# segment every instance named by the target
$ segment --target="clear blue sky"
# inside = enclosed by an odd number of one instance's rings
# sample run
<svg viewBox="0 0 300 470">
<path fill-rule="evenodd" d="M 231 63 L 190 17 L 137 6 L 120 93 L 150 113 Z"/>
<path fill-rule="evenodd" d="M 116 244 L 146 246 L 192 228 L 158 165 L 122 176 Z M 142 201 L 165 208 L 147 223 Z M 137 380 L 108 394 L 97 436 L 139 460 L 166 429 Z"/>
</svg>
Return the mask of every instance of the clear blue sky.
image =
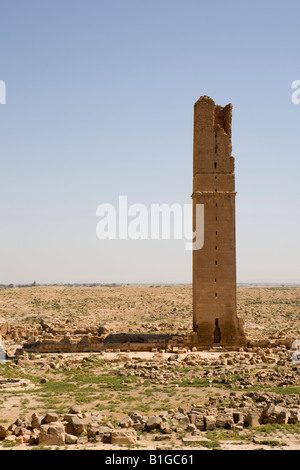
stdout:
<svg viewBox="0 0 300 470">
<path fill-rule="evenodd" d="M 106 0 L 3 0 L 1 4 L 0 57 L 0 80 L 6 81 L 7 105 L 0 105 L 0 149 L 1 161 L 0 184 L 1 218 L 0 283 L 53 282 L 191 282 L 191 253 L 185 250 L 183 241 L 101 241 L 96 238 L 96 208 L 101 202 L 117 203 L 119 195 L 127 195 L 129 203 L 189 203 L 192 189 L 193 104 L 202 95 L 209 95 L 220 105 L 233 104 L 233 154 L 236 159 L 237 215 L 237 269 L 239 282 L 300 282 L 299 241 L 299 191 L 300 105 L 291 104 L 292 82 L 300 79 L 300 52 L 300 1 L 238 0 Z"/>
</svg>

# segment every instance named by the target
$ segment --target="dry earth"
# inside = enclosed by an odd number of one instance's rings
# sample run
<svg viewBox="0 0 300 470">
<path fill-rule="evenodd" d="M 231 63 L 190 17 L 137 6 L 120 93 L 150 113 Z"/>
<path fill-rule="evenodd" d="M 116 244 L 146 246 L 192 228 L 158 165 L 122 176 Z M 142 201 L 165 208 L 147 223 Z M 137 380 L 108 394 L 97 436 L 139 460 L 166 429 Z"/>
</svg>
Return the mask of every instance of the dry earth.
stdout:
<svg viewBox="0 0 300 470">
<path fill-rule="evenodd" d="M 87 428 L 78 434 L 74 443 L 62 448 L 118 449 L 123 448 L 158 449 L 203 449 L 210 448 L 233 449 L 300 449 L 300 424 L 294 416 L 300 406 L 299 367 L 291 362 L 291 353 L 281 346 L 263 351 L 258 349 L 233 353 L 219 352 L 202 352 L 179 354 L 138 353 L 44 354 L 32 354 L 0 364 L 0 427 L 7 428 L 18 419 L 17 426 L 20 438 L 0 439 L 0 449 L 32 449 L 22 436 L 27 436 L 33 413 L 42 418 L 49 413 L 54 414 L 53 423 L 67 420 L 70 406 L 76 405 L 81 408 L 74 413 L 79 420 L 107 427 L 116 432 L 131 429 L 135 438 L 117 444 L 107 443 L 97 433 L 87 440 Z M 192 330 L 192 286 L 175 286 L 110 286 L 78 287 L 55 286 L 5 289 L 0 290 L 0 325 L 7 322 L 29 326 L 37 324 L 42 320 L 62 330 L 80 326 L 105 325 L 113 332 L 170 333 L 184 333 Z M 300 287 L 238 287 L 238 315 L 244 319 L 247 337 L 253 339 L 300 338 Z M 243 414 L 246 421 L 220 424 L 220 416 L 232 414 L 232 410 Z M 202 409 L 209 416 L 215 416 L 218 422 L 201 429 Z M 13 356 L 15 351 L 22 343 L 7 339 L 6 346 L 9 355 Z M 264 413 L 263 423 L 249 420 L 246 416 L 250 413 Z M 140 422 L 128 417 L 129 412 L 139 413 Z M 8 379 L 22 379 L 23 383 L 4 383 Z M 269 416 L 265 410 L 269 405 L 277 407 Z M 282 412 L 288 413 L 282 420 Z M 197 420 L 190 417 L 198 414 Z M 158 422 L 152 426 L 156 416 Z"/>
</svg>

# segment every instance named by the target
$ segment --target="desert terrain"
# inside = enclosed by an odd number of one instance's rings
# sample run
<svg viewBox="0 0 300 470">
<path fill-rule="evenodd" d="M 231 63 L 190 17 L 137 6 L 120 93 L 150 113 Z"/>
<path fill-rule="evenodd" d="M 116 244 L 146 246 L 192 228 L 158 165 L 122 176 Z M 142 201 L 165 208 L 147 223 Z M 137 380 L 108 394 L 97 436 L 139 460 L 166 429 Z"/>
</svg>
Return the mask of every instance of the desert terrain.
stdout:
<svg viewBox="0 0 300 470">
<path fill-rule="evenodd" d="M 238 314 L 244 321 L 246 335 L 249 340 L 274 340 L 274 347 L 252 347 L 229 352 L 222 350 L 198 351 L 194 350 L 137 352 L 111 351 L 71 354 L 53 353 L 16 353 L 41 322 L 53 331 L 64 332 L 102 327 L 109 333 L 185 334 L 192 331 L 192 285 L 142 286 L 86 286 L 42 286 L 5 288 L 0 290 L 0 327 L 9 323 L 9 332 L 2 335 L 9 360 L 0 364 L 0 449 L 41 449 L 45 448 L 84 449 L 300 449 L 300 400 L 299 365 L 292 362 L 292 351 L 283 343 L 287 338 L 291 341 L 300 339 L 300 287 L 244 286 L 237 288 Z"/>
</svg>

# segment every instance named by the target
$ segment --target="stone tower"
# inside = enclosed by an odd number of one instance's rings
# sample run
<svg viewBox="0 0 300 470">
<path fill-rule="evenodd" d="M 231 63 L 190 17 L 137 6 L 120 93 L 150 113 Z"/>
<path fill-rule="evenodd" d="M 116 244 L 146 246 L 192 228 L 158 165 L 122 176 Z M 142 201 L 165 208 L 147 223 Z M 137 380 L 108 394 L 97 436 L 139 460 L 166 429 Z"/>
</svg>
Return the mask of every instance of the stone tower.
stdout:
<svg viewBox="0 0 300 470">
<path fill-rule="evenodd" d="M 195 103 L 194 114 L 193 196 L 194 218 L 194 231 L 196 226 L 195 221 L 195 212 L 196 204 L 204 204 L 204 244 L 202 249 L 193 251 L 193 314 L 194 330 L 197 334 L 197 340 L 201 348 L 209 348 L 213 346 L 222 346 L 228 349 L 233 349 L 246 344 L 242 321 L 237 317 L 236 304 L 236 252 L 235 229 L 235 186 L 234 159 L 231 155 L 232 148 L 231 138 L 232 104 L 223 107 L 216 105 L 210 97 L 203 96 Z"/>
</svg>

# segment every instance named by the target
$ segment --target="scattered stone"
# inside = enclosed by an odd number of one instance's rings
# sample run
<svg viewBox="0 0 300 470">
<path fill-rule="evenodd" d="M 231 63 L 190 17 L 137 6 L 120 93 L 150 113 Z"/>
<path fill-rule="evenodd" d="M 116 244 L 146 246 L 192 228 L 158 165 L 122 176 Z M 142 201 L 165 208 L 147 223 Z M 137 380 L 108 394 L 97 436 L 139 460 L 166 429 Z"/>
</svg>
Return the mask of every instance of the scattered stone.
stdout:
<svg viewBox="0 0 300 470">
<path fill-rule="evenodd" d="M 47 413 L 43 420 L 42 421 L 43 424 L 49 424 L 53 422 L 57 422 L 58 420 L 59 419 L 57 414 L 55 413 Z"/>
<path fill-rule="evenodd" d="M 245 416 L 244 421 L 245 425 L 252 427 L 256 427 L 260 426 L 260 423 L 258 414 L 254 412 L 250 412 Z"/>
<path fill-rule="evenodd" d="M 4 441 L 7 442 L 12 442 L 10 443 L 16 442 L 16 438 L 18 438 L 14 435 L 9 435 L 5 437 Z"/>
<path fill-rule="evenodd" d="M 150 416 L 146 424 L 146 426 L 150 431 L 160 427 L 161 423 L 162 423 L 162 419 L 158 416 Z"/>
<path fill-rule="evenodd" d="M 133 421 L 130 417 L 127 417 L 125 418 L 119 422 L 119 426 L 123 428 L 128 428 L 133 427 L 134 422 Z"/>
<path fill-rule="evenodd" d="M 0 426 L 0 439 L 4 439 L 9 435 L 9 431 L 8 430 L 5 426 L 1 425 Z"/>
<path fill-rule="evenodd" d="M 39 441 L 40 430 L 36 428 L 32 430 L 30 434 L 29 443 L 31 445 L 36 445 L 40 442 Z"/>
<path fill-rule="evenodd" d="M 41 425 L 40 427 L 39 444 L 50 445 L 64 445 L 65 443 L 65 429 L 62 423 L 57 422 L 53 422 L 50 424 Z"/>
<path fill-rule="evenodd" d="M 73 405 L 69 410 L 69 414 L 81 414 L 81 408 L 77 405 Z"/>
<path fill-rule="evenodd" d="M 137 442 L 137 435 L 136 431 L 131 429 L 127 430 L 123 429 L 124 430 L 115 430 L 111 432 L 111 444 L 136 444 Z"/>
<path fill-rule="evenodd" d="M 213 415 L 206 415 L 204 416 L 205 430 L 214 430 L 216 427 L 216 417 Z"/>
<path fill-rule="evenodd" d="M 78 440 L 78 438 L 76 436 L 65 433 L 65 443 L 68 444 L 76 444 Z"/>
</svg>

